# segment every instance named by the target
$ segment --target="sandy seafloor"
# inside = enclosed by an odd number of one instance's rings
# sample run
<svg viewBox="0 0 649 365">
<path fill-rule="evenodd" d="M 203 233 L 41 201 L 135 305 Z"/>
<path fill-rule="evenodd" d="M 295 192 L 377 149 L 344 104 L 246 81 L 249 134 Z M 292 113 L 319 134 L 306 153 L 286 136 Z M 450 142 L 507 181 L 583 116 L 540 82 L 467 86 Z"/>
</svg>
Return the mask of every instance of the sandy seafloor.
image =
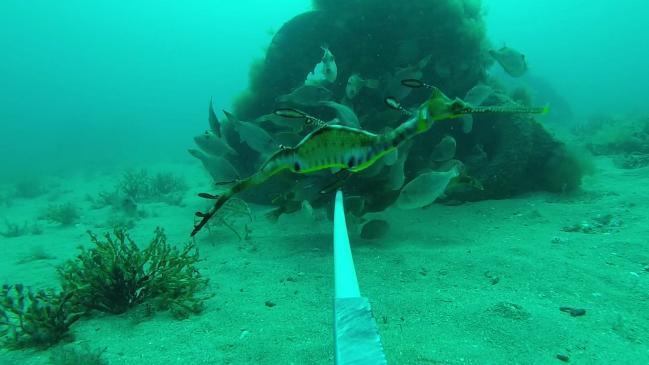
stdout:
<svg viewBox="0 0 649 365">
<path fill-rule="evenodd" d="M 435 205 L 419 211 L 390 210 L 374 216 L 389 220 L 392 229 L 381 240 L 361 241 L 357 227 L 349 226 L 361 291 L 371 300 L 389 364 L 557 364 L 556 354 L 568 355 L 573 364 L 649 364 L 649 168 L 630 170 L 616 169 L 609 158 L 597 158 L 597 173 L 584 179 L 582 191 L 563 195 L 536 193 L 505 200 L 477 202 L 454 206 Z M 262 215 L 268 208 L 253 206 L 250 240 L 241 241 L 226 229 L 198 237 L 202 273 L 211 279 L 209 290 L 215 293 L 204 313 L 179 322 L 162 312 L 149 321 L 137 322 L 128 314 L 114 316 L 98 314 L 71 327 L 75 340 L 65 346 L 86 344 L 92 348 L 106 348 L 103 358 L 111 364 L 333 364 L 332 323 L 332 229 L 330 221 L 308 219 L 302 214 L 282 217 L 275 225 Z M 115 184 L 121 170 L 44 179 L 49 193 L 31 200 L 14 199 L 11 207 L 2 207 L 2 216 L 13 222 L 32 221 L 51 202 L 73 202 L 83 210 L 79 224 L 64 229 L 42 221 L 43 235 L 1 239 L 0 282 L 19 282 L 39 288 L 56 285 L 55 266 L 75 255 L 78 244 L 89 245 L 85 230 L 103 232 L 111 209 L 91 210 L 83 196 L 106 190 Z M 171 242 L 185 243 L 199 202 L 194 193 L 206 190 L 207 178 L 198 164 L 149 166 L 151 171 L 171 171 L 183 175 L 190 185 L 182 207 L 159 203 L 142 205 L 150 217 L 140 220 L 130 235 L 141 244 L 148 243 L 156 226 L 164 226 Z M 48 364 L 49 351 L 0 351 L 0 364 Z M 566 232 L 561 228 L 583 222 L 593 225 L 594 233 Z M 55 258 L 23 262 L 37 246 Z M 587 309 L 586 316 L 572 317 L 558 309 L 563 306 Z M 608 214 L 613 218 L 599 228 L 597 218 Z"/>
</svg>

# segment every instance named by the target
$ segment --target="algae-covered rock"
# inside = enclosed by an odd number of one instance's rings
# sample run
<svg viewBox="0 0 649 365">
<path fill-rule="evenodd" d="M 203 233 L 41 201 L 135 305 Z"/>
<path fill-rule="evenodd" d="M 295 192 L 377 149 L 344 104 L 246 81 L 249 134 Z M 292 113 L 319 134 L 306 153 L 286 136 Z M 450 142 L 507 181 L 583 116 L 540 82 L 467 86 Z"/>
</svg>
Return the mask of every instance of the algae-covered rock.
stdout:
<svg viewBox="0 0 649 365">
<path fill-rule="evenodd" d="M 542 125 L 529 116 L 516 115 L 511 117 L 493 116 L 479 118 L 470 143 L 481 147 L 478 154 L 474 150 L 465 152 L 459 158 L 464 160 L 470 174 L 482 183 L 484 190 L 476 190 L 457 194 L 467 200 L 506 198 L 525 192 L 541 190 L 555 192 L 571 191 L 580 185 L 583 172 L 583 166 L 575 156 L 569 152 L 564 143 L 557 141 L 544 129 Z"/>
<path fill-rule="evenodd" d="M 514 91 L 512 100 L 501 87 L 487 77 L 486 69 L 495 61 L 489 56 L 480 0 L 411 0 L 404 3 L 370 0 L 315 0 L 313 10 L 298 15 L 286 22 L 275 35 L 263 59 L 254 63 L 251 70 L 249 87 L 234 104 L 234 116 L 268 135 L 264 140 L 273 141 L 255 149 L 253 134 L 234 128 L 237 142 L 227 141 L 238 154 L 227 158 L 245 177 L 255 173 L 275 142 L 292 148 L 313 126 L 295 127 L 269 117 L 276 108 L 297 108 L 321 123 L 337 123 L 379 134 L 397 127 L 407 119 L 408 111 L 420 106 L 430 95 L 431 84 L 443 91 L 449 101 L 456 97 L 462 98 L 473 106 L 494 106 L 492 114 L 479 114 L 463 119 L 439 120 L 430 130 L 411 139 L 405 149 L 400 147 L 394 161 L 381 160 L 366 169 L 333 183 L 339 187 L 344 183 L 346 192 L 362 200 L 363 213 L 381 211 L 394 204 L 403 188 L 425 171 L 447 171 L 438 167 L 452 157 L 464 162 L 466 167 L 457 179 L 468 183 L 453 183 L 453 192 L 438 192 L 460 200 L 502 198 L 534 190 L 565 191 L 578 187 L 584 170 L 577 156 L 546 132 L 543 126 L 526 114 L 506 114 L 507 106 L 513 106 L 519 112 L 526 113 L 522 104 L 538 104 L 526 90 Z M 303 175 L 285 173 L 274 177 L 252 191 L 245 192 L 242 198 L 260 203 L 279 202 L 274 198 L 306 180 Z M 329 173 L 311 175 L 310 184 L 327 192 L 285 202 L 292 204 L 306 200 L 316 207 L 331 203 Z M 335 73 L 328 77 L 314 74 L 335 59 Z M 348 85 L 355 80 L 371 80 L 371 87 L 357 87 L 350 95 Z M 403 80 L 412 78 L 422 80 L 415 89 L 404 87 Z M 393 111 L 385 106 L 386 99 L 404 107 Z M 280 210 L 290 211 L 291 206 L 278 206 Z"/>
<path fill-rule="evenodd" d="M 342 97 L 348 78 L 357 72 L 365 77 L 385 80 L 394 72 L 417 62 L 428 55 L 434 55 L 423 71 L 423 78 L 441 88 L 451 95 L 462 95 L 485 77 L 485 69 L 493 61 L 488 57 L 484 23 L 481 17 L 479 1 L 444 0 L 412 0 L 407 2 L 351 1 L 331 1 L 314 1 L 315 10 L 298 15 L 284 24 L 274 37 L 262 63 L 254 65 L 249 90 L 236 103 L 235 114 L 244 119 L 251 119 L 272 111 L 277 96 L 286 94 L 303 83 L 306 76 L 322 56 L 321 46 L 326 45 L 335 56 L 338 69 L 338 79 L 330 88 L 334 94 Z M 357 101 L 357 112 L 364 114 L 363 108 L 372 109 L 382 106 L 382 100 L 378 89 L 373 98 Z"/>
</svg>

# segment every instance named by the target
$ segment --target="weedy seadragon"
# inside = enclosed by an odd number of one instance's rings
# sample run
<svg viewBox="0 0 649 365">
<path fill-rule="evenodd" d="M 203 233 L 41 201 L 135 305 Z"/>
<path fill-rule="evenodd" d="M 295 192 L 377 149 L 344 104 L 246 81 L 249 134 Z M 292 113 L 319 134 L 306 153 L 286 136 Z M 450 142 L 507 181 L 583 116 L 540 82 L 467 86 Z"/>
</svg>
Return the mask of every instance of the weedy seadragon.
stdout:
<svg viewBox="0 0 649 365">
<path fill-rule="evenodd" d="M 230 188 L 220 195 L 201 193 L 201 197 L 215 200 L 214 205 L 206 212 L 197 212 L 196 216 L 202 219 L 194 226 L 190 236 L 194 236 L 229 199 L 240 192 L 263 183 L 281 171 L 288 170 L 294 173 L 305 174 L 327 169 L 338 169 L 356 172 L 364 170 L 381 158 L 395 149 L 403 142 L 430 129 L 433 124 L 437 121 L 459 117 L 466 114 L 491 112 L 500 113 L 545 113 L 548 109 L 540 108 L 475 107 L 459 99 L 450 99 L 438 89 L 417 80 L 403 80 L 403 85 L 415 88 L 425 87 L 432 90 L 432 95 L 414 112 L 405 111 L 394 99 L 386 100 L 386 104 L 410 114 L 410 118 L 393 130 L 378 135 L 361 129 L 337 125 L 329 125 L 296 109 L 277 109 L 274 114 L 290 118 L 301 118 L 319 127 L 307 135 L 295 147 L 282 147 L 265 161 L 257 172 L 247 178 L 236 181 Z"/>
</svg>

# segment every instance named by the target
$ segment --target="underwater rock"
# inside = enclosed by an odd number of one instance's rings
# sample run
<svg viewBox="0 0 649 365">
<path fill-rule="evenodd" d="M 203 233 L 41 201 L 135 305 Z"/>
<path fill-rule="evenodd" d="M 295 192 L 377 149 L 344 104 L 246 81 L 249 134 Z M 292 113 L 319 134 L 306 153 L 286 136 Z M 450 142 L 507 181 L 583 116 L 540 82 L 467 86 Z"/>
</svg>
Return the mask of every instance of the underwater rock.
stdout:
<svg viewBox="0 0 649 365">
<path fill-rule="evenodd" d="M 237 104 L 235 113 L 248 121 L 273 110 L 275 97 L 284 95 L 304 84 L 305 75 L 313 70 L 314 61 L 322 58 L 321 46 L 326 44 L 335 56 L 338 74 L 335 82 L 328 86 L 338 100 L 344 96 L 347 82 L 352 75 L 359 74 L 369 78 L 377 78 L 383 75 L 393 74 L 400 68 L 419 63 L 421 77 L 445 90 L 451 95 L 463 95 L 472 87 L 485 79 L 487 66 L 492 62 L 487 52 L 484 23 L 482 19 L 480 1 L 440 0 L 411 0 L 407 2 L 380 2 L 373 0 L 357 0 L 353 1 L 318 1 L 313 4 L 316 9 L 296 16 L 284 24 L 273 38 L 263 61 L 254 66 L 249 90 Z M 371 89 L 360 95 L 368 98 L 355 98 L 355 110 L 359 116 L 383 108 L 382 101 L 383 85 L 375 91 Z M 435 71 L 437 63 L 445 65 L 446 71 L 442 74 Z M 434 55 L 434 62 L 420 62 L 429 55 Z M 422 95 L 415 102 L 423 101 Z"/>
<path fill-rule="evenodd" d="M 486 165 L 478 166 L 470 166 L 467 162 L 467 167 L 477 179 L 481 181 L 484 187 L 484 191 L 477 193 L 483 198 L 505 198 L 528 191 L 543 190 L 555 192 L 570 191 L 578 187 L 581 182 L 582 172 L 576 159 L 567 154 L 565 145 L 557 141 L 535 120 L 526 116 L 519 115 L 508 118 L 494 119 L 490 123 L 477 123 L 475 133 L 479 135 L 489 160 Z M 488 124 L 492 124 L 493 128 L 488 131 L 484 129 Z"/>
<path fill-rule="evenodd" d="M 278 145 L 295 146 L 309 131 L 301 118 L 281 120 L 271 113 L 278 107 L 295 107 L 322 120 L 329 120 L 335 116 L 344 123 L 375 133 L 382 133 L 397 126 L 407 118 L 406 113 L 386 108 L 383 96 L 400 96 L 397 102 L 409 110 L 429 97 L 431 90 L 403 88 L 401 78 L 417 78 L 442 90 L 450 98 L 463 97 L 476 107 L 485 104 L 505 107 L 514 103 L 491 84 L 487 86 L 486 68 L 494 62 L 489 55 L 480 1 L 468 0 L 411 0 L 407 2 L 381 2 L 373 0 L 321 0 L 313 2 L 316 10 L 298 15 L 286 22 L 275 35 L 263 59 L 252 66 L 250 87 L 235 104 L 235 115 L 248 122 L 210 119 L 210 127 L 220 129 L 223 138 L 238 154 L 227 158 L 244 177 L 258 170 L 263 157 L 279 149 Z M 578 161 L 563 144 L 555 140 L 529 116 L 481 114 L 470 118 L 440 121 L 429 131 L 414 139 L 409 150 L 385 157 L 366 170 L 345 179 L 346 194 L 359 197 L 363 203 L 363 213 L 383 210 L 396 202 L 405 181 L 414 181 L 420 172 L 432 168 L 439 169 L 439 163 L 453 157 L 466 162 L 469 183 L 455 185 L 451 195 L 460 200 L 502 198 L 533 190 L 566 191 L 579 185 L 582 171 Z M 288 173 L 277 176 L 253 192 L 243 192 L 242 198 L 261 203 L 268 203 L 279 194 L 298 189 L 295 184 L 303 180 L 303 176 Z M 321 194 L 291 201 L 309 201 L 315 206 L 331 204 L 331 194 Z M 311 179 L 323 188 L 331 174 L 322 172 Z M 331 67 L 334 54 L 336 69 L 326 76 L 327 63 Z M 441 140 L 443 144 L 434 152 L 431 144 Z M 305 75 L 313 75 L 305 84 Z"/>
<path fill-rule="evenodd" d="M 312 60 L 321 58 L 322 54 L 321 45 L 328 44 L 333 51 L 337 51 L 336 42 L 332 42 L 328 35 L 336 34 L 334 22 L 332 22 L 333 14 L 320 11 L 310 11 L 296 16 L 284 24 L 274 36 L 262 62 L 255 64 L 256 69 L 251 71 L 251 82 L 246 98 L 238 101 L 234 113 L 244 120 L 250 120 L 272 111 L 275 106 L 275 98 L 289 93 L 294 89 L 303 85 L 305 76 L 314 68 Z M 341 55 L 337 53 L 337 58 Z"/>
<path fill-rule="evenodd" d="M 606 115 L 600 115 L 592 118 L 582 125 L 574 127 L 573 132 L 578 135 L 583 139 L 587 141 L 587 147 L 593 154 L 600 155 L 613 155 L 617 154 L 628 155 L 649 155 L 649 118 L 646 117 L 642 118 L 614 117 Z"/>
<path fill-rule="evenodd" d="M 582 316 L 586 314 L 586 310 L 581 308 L 565 307 L 559 307 L 560 311 L 570 314 L 570 316 L 577 317 Z"/>
<path fill-rule="evenodd" d="M 615 157 L 613 161 L 615 165 L 619 168 L 626 169 L 636 169 L 645 167 L 649 166 L 649 154 L 631 153 L 632 154 L 627 154 Z"/>
</svg>

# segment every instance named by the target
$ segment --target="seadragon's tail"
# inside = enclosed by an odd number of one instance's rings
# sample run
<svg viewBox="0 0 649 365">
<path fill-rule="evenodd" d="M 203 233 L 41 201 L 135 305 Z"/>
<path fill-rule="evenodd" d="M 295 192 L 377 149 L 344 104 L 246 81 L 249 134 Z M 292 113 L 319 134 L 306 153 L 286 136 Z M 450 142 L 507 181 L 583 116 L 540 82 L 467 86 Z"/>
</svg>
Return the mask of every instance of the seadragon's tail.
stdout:
<svg viewBox="0 0 649 365">
<path fill-rule="evenodd" d="M 227 191 L 220 195 L 214 195 L 206 193 L 200 193 L 198 197 L 215 200 L 215 204 L 206 212 L 196 212 L 195 215 L 201 219 L 194 227 L 191 233 L 191 237 L 195 236 L 227 201 L 240 192 L 261 184 L 279 172 L 283 170 L 291 168 L 293 159 L 293 149 L 285 147 L 271 156 L 262 166 L 258 172 L 245 179 L 236 181 Z"/>
<path fill-rule="evenodd" d="M 205 225 L 224 204 L 237 193 L 246 189 L 253 185 L 252 183 L 252 179 L 248 178 L 237 182 L 229 189 L 221 195 L 213 195 L 206 193 L 200 193 L 199 196 L 206 199 L 216 200 L 215 204 L 206 212 L 196 212 L 195 215 L 201 219 L 194 227 L 190 236 L 192 237 L 202 229 Z"/>
</svg>

